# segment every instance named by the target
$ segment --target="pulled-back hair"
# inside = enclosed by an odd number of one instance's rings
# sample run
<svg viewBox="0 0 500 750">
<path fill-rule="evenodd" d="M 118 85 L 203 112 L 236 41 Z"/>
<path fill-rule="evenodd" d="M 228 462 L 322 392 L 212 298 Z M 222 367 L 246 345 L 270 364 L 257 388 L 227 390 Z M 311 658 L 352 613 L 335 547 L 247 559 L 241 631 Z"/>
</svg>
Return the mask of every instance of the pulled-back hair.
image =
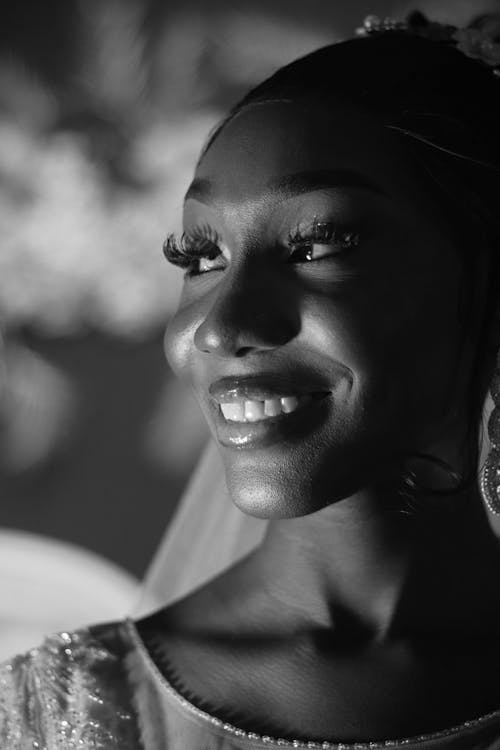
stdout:
<svg viewBox="0 0 500 750">
<path fill-rule="evenodd" d="M 470 486 L 477 478 L 482 410 L 486 393 L 485 362 L 492 361 L 487 346 L 489 325 L 500 296 L 500 76 L 480 60 L 467 56 L 448 40 L 431 39 L 411 32 L 431 24 L 420 12 L 414 12 L 407 18 L 407 30 L 369 34 L 326 46 L 286 65 L 247 93 L 210 135 L 203 153 L 208 150 L 226 124 L 243 109 L 254 104 L 277 101 L 319 99 L 352 105 L 373 117 L 403 142 L 419 176 L 433 196 L 439 211 L 446 220 L 467 268 L 463 310 L 464 327 L 476 284 L 480 255 L 486 253 L 489 265 L 485 289 L 481 290 L 485 313 L 476 345 L 476 352 L 467 405 L 469 424 L 463 451 L 464 473 L 452 494 Z M 500 41 L 500 17 L 489 14 L 475 18 L 468 28 L 488 29 L 494 41 Z M 418 496 L 420 489 L 413 476 L 405 481 L 412 497 Z"/>
</svg>

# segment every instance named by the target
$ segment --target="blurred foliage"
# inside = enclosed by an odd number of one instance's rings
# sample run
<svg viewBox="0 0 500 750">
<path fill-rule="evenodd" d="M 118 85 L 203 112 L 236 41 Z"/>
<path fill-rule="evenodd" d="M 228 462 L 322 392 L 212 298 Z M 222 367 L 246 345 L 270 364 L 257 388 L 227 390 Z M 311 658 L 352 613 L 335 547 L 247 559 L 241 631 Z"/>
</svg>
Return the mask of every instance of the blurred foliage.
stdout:
<svg viewBox="0 0 500 750">
<path fill-rule="evenodd" d="M 176 301 L 181 277 L 178 271 L 168 268 L 161 254 L 161 244 L 166 231 L 179 223 L 181 201 L 200 142 L 214 119 L 207 114 L 185 123 L 166 122 L 138 133 L 127 153 L 127 168 L 138 184 L 111 183 L 97 163 L 90 159 L 83 136 L 60 131 L 43 136 L 14 126 L 6 121 L 0 124 L 0 229 L 2 240 L 0 259 L 0 313 L 7 328 L 29 325 L 47 334 L 68 335 L 86 327 L 95 327 L 120 335 L 140 337 L 163 325 Z"/>
</svg>

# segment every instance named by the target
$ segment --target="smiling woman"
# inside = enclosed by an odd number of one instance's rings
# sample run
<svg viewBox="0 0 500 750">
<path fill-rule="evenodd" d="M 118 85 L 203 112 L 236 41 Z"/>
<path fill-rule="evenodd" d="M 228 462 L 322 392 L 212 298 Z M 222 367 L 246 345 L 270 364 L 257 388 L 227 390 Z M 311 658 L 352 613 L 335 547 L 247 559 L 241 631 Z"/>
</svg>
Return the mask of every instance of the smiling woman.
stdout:
<svg viewBox="0 0 500 750">
<path fill-rule="evenodd" d="M 464 402 L 465 381 L 456 397 L 450 391 L 464 334 L 458 324 L 459 289 L 464 268 L 444 219 L 414 176 L 416 170 L 391 132 L 341 101 L 276 102 L 271 99 L 243 108 L 224 127 L 200 161 L 197 172 L 204 186 L 211 175 L 211 196 L 187 197 L 184 214 L 185 233 L 182 244 L 167 241 L 166 258 L 188 266 L 181 305 L 167 333 L 167 352 L 171 366 L 193 386 L 217 439 L 226 447 L 251 447 L 250 451 L 222 451 L 231 498 L 244 510 L 263 517 L 286 517 L 307 514 L 357 491 L 367 479 L 397 477 L 403 455 L 413 452 L 430 452 L 428 440 L 446 439 L 448 451 L 457 450 L 464 432 L 450 406 Z M 292 417 L 229 425 L 213 396 L 220 378 L 229 378 L 223 398 L 247 408 L 253 398 L 263 401 L 302 395 L 318 396 Z M 275 466 L 288 467 L 286 481 Z M 258 464 L 259 472 L 240 473 Z"/>
<path fill-rule="evenodd" d="M 500 438 L 495 411 L 489 429 L 487 472 L 479 487 L 481 420 L 489 385 L 496 405 L 500 400 L 496 354 L 500 346 L 498 191 L 500 187 L 497 48 L 491 29 L 498 19 L 484 16 L 468 31 L 431 23 L 416 13 L 404 23 L 367 19 L 359 37 L 323 48 L 284 67 L 239 102 L 205 144 L 184 203 L 184 234 L 166 238 L 164 254 L 185 271 L 183 295 L 165 336 L 166 355 L 176 374 L 194 390 L 218 448 L 231 501 L 249 518 L 267 521 L 263 540 L 226 570 L 143 619 L 61 634 L 3 668 L 3 736 L 8 747 L 25 747 L 28 740 L 50 747 L 159 748 L 229 750 L 264 747 L 349 748 L 415 747 L 495 750 L 500 744 L 500 598 L 500 548 L 490 520 L 500 509 L 496 495 Z M 201 486 L 193 510 L 195 519 L 211 514 L 216 498 Z M 203 532 L 187 541 L 195 549 Z"/>
</svg>

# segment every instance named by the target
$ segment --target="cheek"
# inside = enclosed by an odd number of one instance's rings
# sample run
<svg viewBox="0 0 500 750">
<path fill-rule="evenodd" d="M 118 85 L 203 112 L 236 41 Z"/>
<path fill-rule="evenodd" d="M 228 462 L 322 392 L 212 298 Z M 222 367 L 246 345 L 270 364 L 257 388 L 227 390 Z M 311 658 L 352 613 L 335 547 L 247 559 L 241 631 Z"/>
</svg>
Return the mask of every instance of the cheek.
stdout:
<svg viewBox="0 0 500 750">
<path fill-rule="evenodd" d="M 360 417 L 378 425 L 377 429 L 399 425 L 406 420 L 409 429 L 441 419 L 450 408 L 450 400 L 453 396 L 451 384 L 456 376 L 461 337 L 458 314 L 459 274 L 451 269 L 442 277 L 435 272 L 416 267 L 400 269 L 398 273 L 381 273 L 372 268 L 368 274 L 360 274 L 354 282 L 332 294 L 326 290 L 311 296 L 303 315 L 302 338 L 315 351 L 328 352 L 330 357 L 345 364 L 355 374 L 349 408 Z"/>
<path fill-rule="evenodd" d="M 176 312 L 169 322 L 164 337 L 164 350 L 167 361 L 175 374 L 182 380 L 189 384 L 192 379 L 193 362 L 195 351 L 194 337 L 196 331 L 204 320 L 213 302 L 212 292 L 216 289 L 212 277 L 216 278 L 218 274 L 207 274 L 194 286 L 186 281 L 183 286 L 180 301 Z"/>
<path fill-rule="evenodd" d="M 190 381 L 191 364 L 193 355 L 193 343 L 195 331 L 199 324 L 199 315 L 197 315 L 193 305 L 187 306 L 181 306 L 172 318 L 169 323 L 166 330 L 164 340 L 164 349 L 167 361 L 173 371 L 182 381 Z"/>
</svg>

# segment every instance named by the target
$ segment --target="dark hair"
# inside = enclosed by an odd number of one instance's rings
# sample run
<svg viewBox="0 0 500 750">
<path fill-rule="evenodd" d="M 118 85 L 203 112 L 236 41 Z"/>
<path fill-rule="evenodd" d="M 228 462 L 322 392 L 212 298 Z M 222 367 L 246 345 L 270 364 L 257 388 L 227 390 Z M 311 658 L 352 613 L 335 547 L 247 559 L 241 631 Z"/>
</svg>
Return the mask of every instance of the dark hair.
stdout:
<svg viewBox="0 0 500 750">
<path fill-rule="evenodd" d="M 469 486 L 477 477 L 479 431 L 481 427 L 481 413 L 485 395 L 484 371 L 489 320 L 496 306 L 499 291 L 500 245 L 500 80 L 487 65 L 464 54 L 451 41 L 431 39 L 404 31 L 371 34 L 326 46 L 283 67 L 244 96 L 210 136 L 203 153 L 209 148 L 228 121 L 244 108 L 253 104 L 286 99 L 334 98 L 367 111 L 404 142 L 421 178 L 434 193 L 440 209 L 447 220 L 467 268 L 467 287 L 464 291 L 463 320 L 470 309 L 480 251 L 488 253 L 490 271 L 487 280 L 487 289 L 482 291 L 485 310 L 469 395 L 469 427 L 463 451 L 465 470 L 462 479 L 450 493 L 457 493 Z M 494 30 L 493 35 L 500 33 L 500 17 L 485 14 L 472 21 L 470 28 Z M 421 13 L 415 12 L 407 18 L 409 32 L 431 24 Z M 416 482 L 407 478 L 408 496 L 417 497 L 420 490 Z M 449 489 L 435 494 L 450 494 Z"/>
</svg>

